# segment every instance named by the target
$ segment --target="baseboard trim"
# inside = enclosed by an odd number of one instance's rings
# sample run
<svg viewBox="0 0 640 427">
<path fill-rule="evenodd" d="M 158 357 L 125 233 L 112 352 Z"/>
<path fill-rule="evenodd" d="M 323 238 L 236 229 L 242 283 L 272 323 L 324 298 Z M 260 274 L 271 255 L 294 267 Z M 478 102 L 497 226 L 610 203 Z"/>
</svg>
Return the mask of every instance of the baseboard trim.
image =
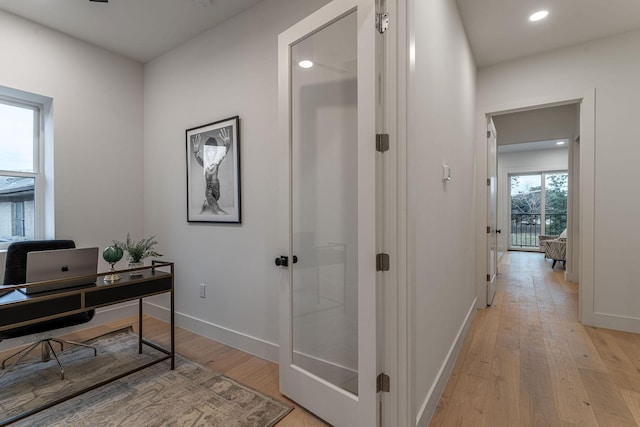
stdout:
<svg viewBox="0 0 640 427">
<path fill-rule="evenodd" d="M 243 351 L 264 359 L 277 363 L 279 358 L 279 349 L 278 345 L 261 339 L 208 322 L 180 312 L 175 312 L 175 319 L 176 326 L 181 327 L 195 333 L 229 346 Z M 170 318 L 170 314 L 167 308 L 155 303 L 149 302 L 145 302 L 144 313 L 164 321 L 169 322 Z"/>
<path fill-rule="evenodd" d="M 267 360 L 278 363 L 279 352 L 278 345 L 193 317 L 176 311 L 175 316 L 176 326 L 183 328 L 221 343 L 241 350 Z M 135 301 L 98 309 L 94 318 L 91 322 L 76 326 L 56 330 L 56 336 L 59 336 L 119 320 L 129 317 L 138 316 L 138 303 Z M 144 313 L 169 323 L 170 319 L 170 314 L 168 309 L 160 305 L 145 300 L 144 305 Z M 41 338 L 38 336 L 30 335 L 0 342 L 0 352 L 31 343 Z M 38 334 L 45 338 L 45 334 Z"/>
<path fill-rule="evenodd" d="M 640 318 L 629 316 L 620 315 L 601 312 L 594 312 L 592 316 L 593 321 L 588 323 L 586 322 L 582 322 L 591 326 L 635 333 L 640 333 Z"/>
<path fill-rule="evenodd" d="M 422 426 L 427 427 L 434 413 L 439 400 L 449 379 L 450 375 L 455 364 L 456 360 L 475 314 L 477 302 L 475 298 L 469 309 L 465 319 L 459 330 L 457 335 L 443 363 L 433 384 L 420 408 L 416 420 L 416 426 Z"/>
</svg>

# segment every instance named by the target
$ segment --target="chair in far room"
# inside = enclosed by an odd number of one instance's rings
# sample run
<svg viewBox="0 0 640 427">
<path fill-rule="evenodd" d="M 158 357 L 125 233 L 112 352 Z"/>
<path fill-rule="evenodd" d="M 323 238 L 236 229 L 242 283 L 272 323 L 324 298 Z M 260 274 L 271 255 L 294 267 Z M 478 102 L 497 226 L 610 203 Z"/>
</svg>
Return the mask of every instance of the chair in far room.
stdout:
<svg viewBox="0 0 640 427">
<path fill-rule="evenodd" d="M 553 260 L 552 269 L 553 269 L 558 261 L 562 261 L 563 265 L 567 264 L 566 263 L 566 238 L 559 238 L 551 240 L 546 240 L 545 258 L 551 259 Z"/>
<path fill-rule="evenodd" d="M 27 241 L 11 243 L 7 249 L 3 285 L 17 285 L 26 283 L 27 252 L 36 251 L 70 249 L 75 248 L 74 240 L 42 240 L 38 241 Z M 29 325 L 16 327 L 8 330 L 0 331 L 0 341 L 35 334 L 47 332 L 66 327 L 82 324 L 90 321 L 94 317 L 95 309 L 84 312 L 44 321 Z M 7 362 L 16 356 L 18 358 L 8 366 L 9 370 L 40 345 L 41 349 L 41 360 L 45 362 L 50 360 L 52 354 L 59 366 L 61 379 L 64 379 L 64 369 L 52 344 L 53 341 L 60 346 L 60 351 L 64 350 L 64 344 L 74 345 L 93 349 L 94 356 L 98 356 L 96 348 L 88 345 L 58 338 L 50 337 L 38 341 L 2 360 L 1 366 L 4 371 Z M 17 290 L 12 292 L 21 292 Z"/>
</svg>

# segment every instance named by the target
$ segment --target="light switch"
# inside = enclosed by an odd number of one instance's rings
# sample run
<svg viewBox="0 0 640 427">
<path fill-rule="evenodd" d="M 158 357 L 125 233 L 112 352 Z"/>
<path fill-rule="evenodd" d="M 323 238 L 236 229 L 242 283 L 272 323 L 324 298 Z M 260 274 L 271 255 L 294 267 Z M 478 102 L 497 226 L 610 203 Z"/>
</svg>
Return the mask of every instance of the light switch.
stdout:
<svg viewBox="0 0 640 427">
<path fill-rule="evenodd" d="M 447 182 L 452 180 L 451 172 L 451 168 L 448 166 L 444 164 L 442 166 L 443 169 L 442 174 L 442 181 L 446 183 Z"/>
</svg>

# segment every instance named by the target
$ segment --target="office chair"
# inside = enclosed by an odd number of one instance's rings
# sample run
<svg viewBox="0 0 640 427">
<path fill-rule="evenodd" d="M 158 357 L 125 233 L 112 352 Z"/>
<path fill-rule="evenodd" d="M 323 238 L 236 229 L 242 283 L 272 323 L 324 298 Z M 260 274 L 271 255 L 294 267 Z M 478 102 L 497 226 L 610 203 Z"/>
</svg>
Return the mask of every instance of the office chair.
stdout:
<svg viewBox="0 0 640 427">
<path fill-rule="evenodd" d="M 33 251 L 38 251 L 76 248 L 73 240 L 43 240 L 41 241 L 27 241 L 11 243 L 7 249 L 3 285 L 17 285 L 26 283 L 26 275 L 27 253 Z M 0 332 L 0 341 L 49 331 L 88 322 L 94 317 L 95 310 L 88 311 L 59 318 L 40 322 L 30 325 L 18 327 Z M 17 360 L 8 366 L 7 371 L 17 364 L 37 347 L 41 344 L 41 362 L 49 362 L 51 353 L 59 366 L 61 379 L 64 379 L 64 370 L 51 342 L 59 344 L 61 353 L 64 349 L 64 343 L 93 349 L 95 357 L 98 351 L 95 347 L 84 344 L 52 337 L 40 340 L 2 360 L 1 365 L 3 371 L 7 361 L 17 356 Z"/>
</svg>

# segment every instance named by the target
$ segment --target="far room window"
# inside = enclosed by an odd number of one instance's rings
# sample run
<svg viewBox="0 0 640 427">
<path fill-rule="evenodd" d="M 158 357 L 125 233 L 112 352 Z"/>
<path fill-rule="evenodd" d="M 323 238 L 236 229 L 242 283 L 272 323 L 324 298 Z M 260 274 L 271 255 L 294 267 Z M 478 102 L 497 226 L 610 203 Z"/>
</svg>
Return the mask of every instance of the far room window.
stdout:
<svg viewBox="0 0 640 427">
<path fill-rule="evenodd" d="M 510 225 L 510 249 L 539 249 L 539 235 L 558 236 L 567 228 L 568 171 L 559 171 L 554 172 L 529 173 L 525 174 L 509 174 L 510 188 L 509 192 L 511 221 Z"/>
<path fill-rule="evenodd" d="M 6 248 L 10 242 L 42 238 L 44 234 L 44 193 L 43 124 L 43 105 L 28 100 L 6 95 L 0 86 L 0 249 Z M 13 91 L 14 96 L 19 91 Z"/>
</svg>

